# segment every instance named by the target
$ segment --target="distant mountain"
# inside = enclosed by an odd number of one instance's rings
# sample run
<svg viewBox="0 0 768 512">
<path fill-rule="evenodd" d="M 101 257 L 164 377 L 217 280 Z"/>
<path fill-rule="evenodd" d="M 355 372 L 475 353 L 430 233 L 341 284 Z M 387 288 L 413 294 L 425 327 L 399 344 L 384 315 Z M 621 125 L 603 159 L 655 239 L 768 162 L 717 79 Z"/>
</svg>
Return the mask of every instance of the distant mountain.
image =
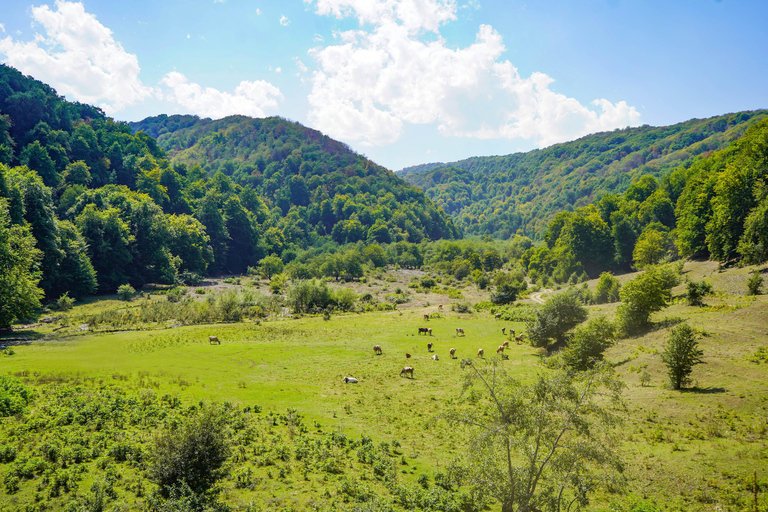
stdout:
<svg viewBox="0 0 768 512">
<path fill-rule="evenodd" d="M 571 142 L 555 145 L 545 149 L 503 156 L 475 157 L 457 162 L 441 164 L 427 164 L 403 169 L 397 173 L 411 184 L 419 187 L 457 221 L 457 225 L 468 235 L 489 235 L 499 238 L 508 238 L 518 232 L 531 236 L 539 235 L 559 211 L 569 211 L 594 202 L 607 193 L 620 193 L 626 190 L 634 179 L 644 175 L 664 178 L 679 166 L 690 166 L 697 159 L 723 148 L 742 135 L 749 126 L 768 116 L 768 110 L 757 110 L 724 115 L 701 120 L 696 119 L 666 127 L 643 126 L 590 135 Z"/>
<path fill-rule="evenodd" d="M 210 174 L 220 171 L 238 184 L 251 187 L 286 214 L 294 207 L 305 209 L 307 220 L 322 235 L 330 235 L 338 242 L 353 242 L 370 237 L 372 228 L 378 235 L 372 235 L 380 242 L 403 240 L 417 242 L 426 237 L 433 239 L 458 237 L 459 233 L 449 217 L 435 206 L 423 193 L 388 170 L 354 152 L 346 145 L 305 126 L 277 117 L 258 119 L 241 116 L 231 116 L 220 120 L 202 119 L 196 116 L 162 115 L 129 124 L 135 133 L 141 131 L 157 139 L 159 147 L 166 151 L 174 165 L 199 166 Z"/>
</svg>

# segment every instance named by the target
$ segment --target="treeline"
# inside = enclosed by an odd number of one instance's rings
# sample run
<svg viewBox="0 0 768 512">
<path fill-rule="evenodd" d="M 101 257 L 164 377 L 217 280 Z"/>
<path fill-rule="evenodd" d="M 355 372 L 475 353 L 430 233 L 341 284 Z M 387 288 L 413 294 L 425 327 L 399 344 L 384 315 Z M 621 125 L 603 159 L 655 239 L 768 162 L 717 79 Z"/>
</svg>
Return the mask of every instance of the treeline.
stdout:
<svg viewBox="0 0 768 512">
<path fill-rule="evenodd" d="M 558 213 L 548 227 L 544 235 L 545 244 L 527 250 L 519 261 L 533 280 L 565 282 L 577 282 L 587 277 L 595 277 L 604 271 L 642 268 L 679 257 L 711 258 L 724 264 L 737 260 L 747 264 L 757 264 L 768 260 L 768 120 L 763 120 L 749 128 L 741 139 L 705 158 L 699 158 L 689 166 L 681 166 L 660 181 L 649 174 L 633 182 L 623 194 L 608 194 L 592 205 Z"/>
<path fill-rule="evenodd" d="M 539 150 L 502 156 L 478 157 L 447 164 L 432 164 L 404 169 L 400 175 L 413 184 L 420 187 L 440 206 L 453 217 L 460 228 L 468 235 L 490 235 L 496 238 L 510 239 L 515 233 L 538 237 L 558 212 L 586 206 L 606 194 L 621 194 L 633 181 L 647 174 L 661 179 L 681 165 L 690 166 L 697 156 L 704 156 L 724 148 L 743 134 L 747 127 L 764 118 L 768 111 L 761 111 L 743 112 L 661 127 L 644 126 L 590 135 L 574 141 Z"/>
</svg>

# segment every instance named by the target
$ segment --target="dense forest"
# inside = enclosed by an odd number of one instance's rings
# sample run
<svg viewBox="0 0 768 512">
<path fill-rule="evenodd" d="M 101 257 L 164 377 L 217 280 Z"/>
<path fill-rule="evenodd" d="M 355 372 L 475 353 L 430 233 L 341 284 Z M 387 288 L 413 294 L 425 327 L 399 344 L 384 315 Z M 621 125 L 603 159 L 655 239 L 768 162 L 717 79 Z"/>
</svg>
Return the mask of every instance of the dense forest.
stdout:
<svg viewBox="0 0 768 512">
<path fill-rule="evenodd" d="M 693 120 L 666 127 L 643 126 L 590 135 L 574 141 L 539 150 L 502 156 L 478 157 L 447 164 L 428 164 L 404 169 L 398 173 L 411 183 L 422 188 L 433 200 L 454 218 L 467 235 L 490 235 L 495 238 L 508 239 L 517 233 L 532 237 L 540 236 L 557 213 L 588 205 L 606 194 L 624 192 L 633 181 L 648 174 L 661 180 L 679 166 L 689 167 L 697 160 L 725 147 L 741 136 L 748 127 L 768 115 L 767 110 L 725 115 L 702 120 Z"/>
<path fill-rule="evenodd" d="M 246 176 L 243 164 L 201 158 L 199 163 L 172 162 L 153 137 L 109 118 L 98 108 L 66 101 L 50 87 L 5 65 L 0 66 L 0 234 L 4 325 L 41 299 L 53 300 L 65 294 L 79 298 L 95 293 L 112 293 L 122 284 L 193 282 L 209 274 L 243 273 L 271 254 L 289 263 L 299 251 L 324 246 L 332 253 L 340 243 L 401 244 L 394 254 L 412 254 L 408 246 L 429 238 L 453 238 L 460 235 L 449 218 L 418 190 L 391 173 L 317 132 L 281 119 L 251 120 L 236 118 L 201 125 L 214 130 L 200 141 L 213 152 L 225 152 L 227 136 L 243 140 L 237 129 L 246 129 L 260 147 Z M 331 264 L 327 271 L 335 276 L 345 271 Z"/>
</svg>

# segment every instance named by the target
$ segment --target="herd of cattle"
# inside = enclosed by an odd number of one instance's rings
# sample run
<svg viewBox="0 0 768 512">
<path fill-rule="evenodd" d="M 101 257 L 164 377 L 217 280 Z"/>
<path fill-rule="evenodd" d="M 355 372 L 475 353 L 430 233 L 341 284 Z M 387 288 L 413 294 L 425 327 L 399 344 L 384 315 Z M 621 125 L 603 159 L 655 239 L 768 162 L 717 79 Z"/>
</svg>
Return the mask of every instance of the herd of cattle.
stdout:
<svg viewBox="0 0 768 512">
<path fill-rule="evenodd" d="M 514 340 L 519 344 L 523 342 L 524 336 L 523 332 L 517 335 L 514 329 L 509 329 L 507 334 L 507 326 L 501 329 L 502 334 Z M 410 378 L 414 378 L 414 368 L 410 366 L 405 366 L 399 373 L 400 377 L 405 376 Z M 509 340 L 505 340 L 496 350 L 496 354 L 505 357 L 503 353 L 505 349 L 509 348 Z M 419 327 L 417 332 L 418 336 L 422 334 L 432 336 L 432 328 Z M 374 355 L 383 355 L 383 350 L 381 346 L 377 344 L 373 346 Z M 358 379 L 351 377 L 344 377 L 344 383 L 357 383 Z M 458 327 L 456 330 L 456 336 L 465 336 L 464 328 Z M 456 359 L 456 348 L 451 348 L 449 352 L 451 359 Z M 428 352 L 432 353 L 434 344 L 428 341 L 427 346 Z M 484 357 L 484 349 L 480 348 L 477 353 L 477 357 Z M 431 360 L 439 361 L 438 353 L 431 356 Z M 412 354 L 405 352 L 405 358 L 411 358 Z M 495 318 L 500 319 L 499 314 Z M 427 314 L 424 318 L 428 318 Z"/>
<path fill-rule="evenodd" d="M 502 334 L 509 337 L 509 339 L 514 339 L 518 344 L 522 343 L 524 336 L 523 332 L 517 335 L 514 329 L 509 329 L 509 334 L 507 334 L 507 327 L 501 329 Z M 406 366 L 400 371 L 399 376 L 405 376 L 410 378 L 414 378 L 414 368 L 410 366 Z M 496 354 L 504 357 L 503 351 L 509 347 L 509 340 L 505 340 L 496 350 Z M 422 334 L 432 336 L 432 328 L 423 327 L 419 327 L 417 334 Z M 383 355 L 383 351 L 381 346 L 377 344 L 373 346 L 374 355 Z M 210 344 L 221 344 L 217 336 L 209 336 L 209 340 Z M 358 383 L 358 379 L 351 377 L 344 377 L 344 383 Z M 465 334 L 463 327 L 456 327 L 456 336 L 464 336 Z M 451 359 L 456 359 L 456 349 L 452 347 L 449 351 Z M 428 352 L 433 352 L 433 343 L 428 341 L 427 346 Z M 480 348 L 477 352 L 478 357 L 484 357 L 484 349 Z M 432 360 L 439 361 L 438 353 L 431 356 Z M 405 353 L 405 358 L 411 358 L 411 353 Z M 495 318 L 500 320 L 500 315 L 496 314 Z M 429 315 L 425 314 L 424 317 L 428 321 Z M 442 311 L 442 305 L 438 308 Z"/>
</svg>

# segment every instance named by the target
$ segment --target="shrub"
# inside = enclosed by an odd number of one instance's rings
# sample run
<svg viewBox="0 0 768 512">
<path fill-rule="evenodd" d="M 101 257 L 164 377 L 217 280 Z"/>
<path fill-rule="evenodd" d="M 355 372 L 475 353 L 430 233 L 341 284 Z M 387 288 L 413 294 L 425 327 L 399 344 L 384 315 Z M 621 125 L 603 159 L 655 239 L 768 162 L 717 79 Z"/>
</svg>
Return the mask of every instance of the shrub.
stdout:
<svg viewBox="0 0 768 512">
<path fill-rule="evenodd" d="M 33 397 L 33 391 L 16 378 L 5 376 L 0 376 L 0 417 L 6 417 L 21 413 Z"/>
<path fill-rule="evenodd" d="M 615 343 L 615 326 L 604 317 L 598 317 L 590 320 L 586 325 L 575 330 L 567 348 L 562 353 L 563 362 L 568 366 L 576 370 L 583 371 L 593 368 L 597 362 L 602 361 L 604 352 Z"/>
<path fill-rule="evenodd" d="M 119 299 L 125 301 L 131 301 L 136 292 L 134 288 L 129 284 L 124 284 L 118 287 L 117 294 Z"/>
<path fill-rule="evenodd" d="M 169 498 L 175 490 L 186 487 L 196 495 L 201 495 L 210 490 L 218 478 L 223 474 L 221 469 L 230 452 L 230 446 L 226 434 L 225 418 L 222 412 L 214 408 L 205 408 L 186 419 L 176 430 L 163 432 L 156 439 L 154 445 L 154 457 L 149 470 L 151 479 L 159 486 L 161 495 L 165 498 Z"/>
<path fill-rule="evenodd" d="M 169 289 L 166 295 L 168 302 L 179 302 L 182 298 L 187 292 L 186 288 L 182 287 L 176 287 Z"/>
<path fill-rule="evenodd" d="M 621 303 L 618 308 L 617 313 L 619 328 L 623 335 L 628 335 L 636 333 L 648 327 L 651 313 L 662 309 L 667 306 L 667 302 L 671 297 L 671 290 L 679 281 L 680 266 L 676 265 L 666 265 L 651 268 L 624 285 L 620 293 Z"/>
<path fill-rule="evenodd" d="M 617 278 L 608 272 L 603 272 L 600 277 L 596 286 L 595 295 L 595 302 L 599 304 L 617 302 L 619 299 L 620 284 Z"/>
<path fill-rule="evenodd" d="M 579 297 L 573 289 L 551 297 L 536 313 L 535 319 L 527 324 L 528 335 L 533 346 L 540 347 L 547 347 L 553 340 L 559 344 L 564 341 L 568 331 L 583 321 L 587 319 L 587 311 L 582 305 Z"/>
<path fill-rule="evenodd" d="M 748 295 L 759 295 L 761 292 L 761 288 L 764 282 L 764 278 L 760 275 L 759 271 L 755 270 L 752 275 L 747 282 Z"/>
<path fill-rule="evenodd" d="M 703 305 L 702 297 L 703 297 L 712 293 L 712 288 L 711 284 L 704 281 L 696 283 L 692 281 L 687 284 L 686 298 L 690 306 L 699 306 Z"/>
<path fill-rule="evenodd" d="M 451 310 L 460 313 L 472 313 L 472 309 L 469 303 L 463 302 L 459 302 L 461 303 L 455 303 L 451 305 Z"/>
<path fill-rule="evenodd" d="M 694 366 L 703 363 L 701 359 L 703 352 L 698 347 L 697 337 L 695 331 L 687 324 L 682 324 L 671 330 L 670 337 L 662 355 L 662 360 L 667 367 L 669 377 L 671 386 L 676 390 L 690 383 L 690 375 Z"/>
<path fill-rule="evenodd" d="M 64 293 L 53 305 L 56 310 L 62 311 L 66 311 L 70 309 L 74 306 L 75 300 L 69 296 L 68 292 Z"/>
</svg>

